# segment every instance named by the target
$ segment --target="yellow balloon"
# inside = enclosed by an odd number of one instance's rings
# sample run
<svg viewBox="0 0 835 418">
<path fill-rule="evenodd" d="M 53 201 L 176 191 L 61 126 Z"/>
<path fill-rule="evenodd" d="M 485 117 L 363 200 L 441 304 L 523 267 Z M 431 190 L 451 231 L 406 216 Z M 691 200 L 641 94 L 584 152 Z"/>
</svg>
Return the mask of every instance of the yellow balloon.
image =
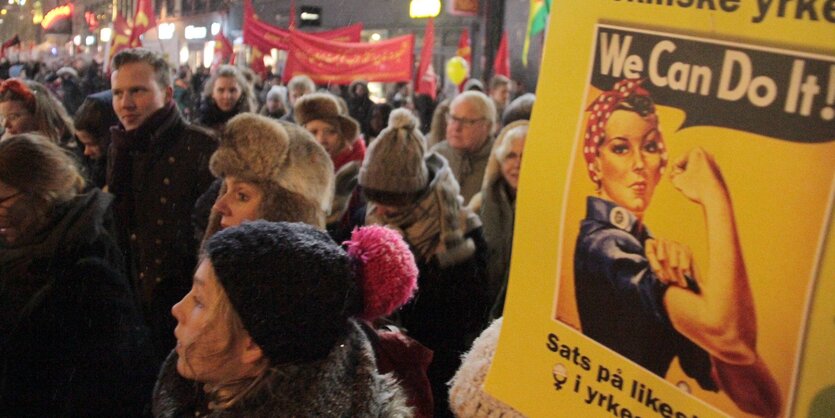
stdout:
<svg viewBox="0 0 835 418">
<path fill-rule="evenodd" d="M 449 59 L 446 65 L 446 74 L 449 80 L 456 85 L 457 85 L 464 81 L 469 76 L 469 66 L 466 60 L 458 55 Z"/>
</svg>

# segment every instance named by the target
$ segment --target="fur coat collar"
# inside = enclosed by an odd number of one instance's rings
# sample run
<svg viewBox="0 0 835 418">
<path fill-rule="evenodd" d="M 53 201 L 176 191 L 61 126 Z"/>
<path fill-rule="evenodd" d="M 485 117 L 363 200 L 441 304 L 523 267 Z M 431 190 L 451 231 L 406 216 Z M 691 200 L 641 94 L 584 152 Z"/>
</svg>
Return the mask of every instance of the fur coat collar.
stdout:
<svg viewBox="0 0 835 418">
<path fill-rule="evenodd" d="M 346 334 L 334 347 L 326 358 L 311 363 L 290 363 L 274 366 L 269 371 L 270 375 L 245 399 L 228 409 L 208 411 L 208 417 L 347 417 L 413 417 L 404 391 L 390 374 L 380 375 L 377 370 L 371 345 L 357 324 L 351 320 Z M 195 416 L 195 411 L 205 409 L 200 405 L 202 388 L 200 384 L 182 377 L 176 372 L 177 354 L 173 350 L 162 367 L 159 379 L 154 390 L 153 409 L 155 417 L 170 417 Z"/>
</svg>

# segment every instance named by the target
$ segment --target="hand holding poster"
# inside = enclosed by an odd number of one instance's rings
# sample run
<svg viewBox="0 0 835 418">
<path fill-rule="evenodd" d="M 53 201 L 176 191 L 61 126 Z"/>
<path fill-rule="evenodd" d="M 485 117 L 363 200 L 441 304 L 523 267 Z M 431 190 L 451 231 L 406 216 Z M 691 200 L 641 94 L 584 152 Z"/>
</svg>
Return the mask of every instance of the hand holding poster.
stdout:
<svg viewBox="0 0 835 418">
<path fill-rule="evenodd" d="M 520 187 L 510 281 L 502 337 L 485 389 L 529 416 L 805 416 L 815 396 L 835 384 L 835 369 L 820 353 L 835 354 L 815 337 L 833 333 L 833 302 L 816 293 L 833 287 L 832 230 L 833 176 L 835 172 L 835 71 L 833 15 L 825 11 L 770 9 L 762 2 L 634 2 L 600 0 L 555 2 Z M 576 43 L 586 33 L 590 48 Z"/>
</svg>

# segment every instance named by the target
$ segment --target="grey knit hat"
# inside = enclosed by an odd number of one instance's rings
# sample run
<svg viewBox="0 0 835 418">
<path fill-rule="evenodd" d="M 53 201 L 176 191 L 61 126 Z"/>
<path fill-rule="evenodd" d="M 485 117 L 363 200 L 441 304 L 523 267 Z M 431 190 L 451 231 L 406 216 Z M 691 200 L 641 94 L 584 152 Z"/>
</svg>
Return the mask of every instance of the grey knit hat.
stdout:
<svg viewBox="0 0 835 418">
<path fill-rule="evenodd" d="M 358 181 L 365 191 L 367 195 L 379 192 L 390 194 L 411 195 L 424 191 L 429 184 L 429 175 L 424 158 L 426 151 L 425 139 L 417 128 L 419 123 L 409 110 L 400 108 L 393 111 L 390 115 L 388 125 L 373 142 L 368 149 L 360 171 Z"/>
<path fill-rule="evenodd" d="M 219 147 L 210 159 L 210 170 L 217 177 L 234 176 L 241 180 L 262 184 L 272 184 L 302 196 L 319 207 L 325 213 L 329 212 L 333 196 L 333 164 L 327 153 L 310 134 L 301 128 L 289 125 L 284 125 L 270 118 L 250 113 L 242 113 L 229 120 L 221 137 Z"/>
</svg>

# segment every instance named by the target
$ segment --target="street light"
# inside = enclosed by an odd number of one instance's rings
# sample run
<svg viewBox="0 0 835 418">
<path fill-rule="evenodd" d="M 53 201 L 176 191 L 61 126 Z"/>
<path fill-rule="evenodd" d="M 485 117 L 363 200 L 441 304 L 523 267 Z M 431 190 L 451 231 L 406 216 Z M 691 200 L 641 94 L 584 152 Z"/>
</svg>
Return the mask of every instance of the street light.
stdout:
<svg viewBox="0 0 835 418">
<path fill-rule="evenodd" d="M 411 18 L 427 18 L 439 16 L 441 6 L 440 0 L 411 0 L 409 9 Z"/>
</svg>

